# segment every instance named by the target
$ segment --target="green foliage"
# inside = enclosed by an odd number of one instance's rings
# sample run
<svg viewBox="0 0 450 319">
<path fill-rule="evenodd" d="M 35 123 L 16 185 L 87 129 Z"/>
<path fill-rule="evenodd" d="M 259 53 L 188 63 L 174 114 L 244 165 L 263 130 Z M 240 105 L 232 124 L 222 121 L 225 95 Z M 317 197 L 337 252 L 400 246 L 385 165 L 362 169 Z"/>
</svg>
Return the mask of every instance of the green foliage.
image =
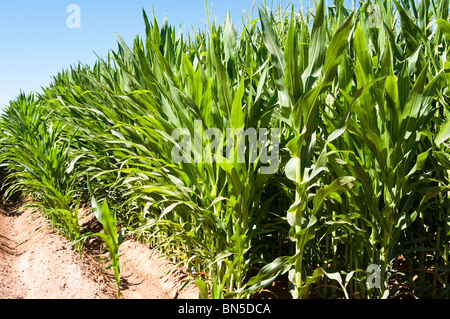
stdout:
<svg viewBox="0 0 450 319">
<path fill-rule="evenodd" d="M 101 207 L 94 199 L 90 204 L 105 230 L 100 234 L 109 250 L 118 285 L 120 277 L 117 224 L 130 235 L 150 244 L 189 269 L 204 298 L 249 298 L 281 276 L 287 274 L 292 297 L 355 298 L 448 297 L 450 222 L 449 84 L 450 80 L 448 1 L 367 1 L 351 12 L 341 0 L 329 5 L 323 0 L 305 11 L 280 7 L 274 11 L 261 4 L 256 19 L 244 21 L 239 33 L 228 15 L 222 25 L 208 18 L 208 28 L 186 35 L 174 29 L 165 18 L 161 26 L 144 12 L 145 38 L 137 37 L 130 47 L 118 36 L 118 48 L 92 66 L 77 66 L 58 74 L 38 98 L 20 96 L 8 106 L 1 120 L 1 162 L 9 170 L 10 192 L 21 189 L 32 196 L 69 237 L 79 238 L 77 205 L 91 201 L 91 196 L 105 200 Z M 240 137 L 248 151 L 245 155 L 225 137 L 226 129 L 276 132 L 280 148 L 278 169 L 263 175 L 263 153 L 256 151 L 257 161 L 249 160 L 251 144 Z M 211 139 L 200 138 L 193 147 L 202 150 L 200 159 L 190 152 L 178 153 L 179 158 L 193 161 L 173 161 L 174 148 L 183 139 L 189 142 L 208 135 Z M 377 288 L 367 288 L 369 264 L 380 266 L 381 285 Z M 220 162 L 227 148 L 240 161 Z M 275 146 L 258 139 L 257 150 Z M 378 5 L 379 16 L 368 9 Z M 85 181 L 89 180 L 91 192 L 87 191 Z"/>
<path fill-rule="evenodd" d="M 1 149 L 0 161 L 7 170 L 9 175 L 3 183 L 10 186 L 6 192 L 6 197 L 18 190 L 31 196 L 34 202 L 28 206 L 41 208 L 52 222 L 54 226 L 72 240 L 76 242 L 80 234 L 78 222 L 78 203 L 73 198 L 77 176 L 77 172 L 73 170 L 76 160 L 70 151 L 72 140 L 70 136 L 64 136 L 65 127 L 62 122 L 51 119 L 52 113 L 40 104 L 36 102 L 33 95 L 26 96 L 22 93 L 4 113 L 0 122 L 2 136 L 0 141 Z"/>
</svg>

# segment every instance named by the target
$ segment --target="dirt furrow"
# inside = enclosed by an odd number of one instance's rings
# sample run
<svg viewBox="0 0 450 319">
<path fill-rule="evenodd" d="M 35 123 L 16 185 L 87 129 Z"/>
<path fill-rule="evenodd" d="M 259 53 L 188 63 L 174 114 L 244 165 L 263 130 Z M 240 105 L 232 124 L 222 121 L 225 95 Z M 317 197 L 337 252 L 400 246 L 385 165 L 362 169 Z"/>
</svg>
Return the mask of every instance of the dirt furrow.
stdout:
<svg viewBox="0 0 450 319">
<path fill-rule="evenodd" d="M 48 221 L 39 213 L 33 213 L 28 210 L 24 210 L 12 216 L 8 216 L 4 209 L 0 209 L 0 299 L 108 299 L 115 298 L 115 289 L 111 281 L 112 275 L 102 271 L 104 265 L 100 264 L 84 252 L 80 254 L 72 249 L 69 242 L 48 225 Z M 177 292 L 182 284 L 182 279 L 186 276 L 181 269 L 167 275 L 174 265 L 167 260 L 155 257 L 150 249 L 141 243 L 129 240 L 123 243 L 121 247 L 121 263 L 127 262 L 123 270 L 122 289 L 122 297 L 126 299 L 160 299 L 183 298 L 198 298 L 198 291 L 192 286 L 181 292 Z"/>
<path fill-rule="evenodd" d="M 96 271 L 93 266 L 88 264 L 74 251 L 70 248 L 67 241 L 48 226 L 47 221 L 38 214 L 33 214 L 29 211 L 24 211 L 14 218 L 3 214 L 0 215 L 0 232 L 1 236 L 0 261 L 1 268 L 0 281 L 0 297 L 6 299 L 76 299 L 113 298 L 113 289 L 106 284 L 99 276 L 95 276 Z"/>
<path fill-rule="evenodd" d="M 22 291 L 24 291 L 24 285 L 16 268 L 15 267 L 17 259 L 20 258 L 20 252 L 18 248 L 18 245 L 12 238 L 11 230 L 13 229 L 11 217 L 7 216 L 0 212 L 0 298 L 11 298 L 16 299 L 23 298 Z"/>
</svg>

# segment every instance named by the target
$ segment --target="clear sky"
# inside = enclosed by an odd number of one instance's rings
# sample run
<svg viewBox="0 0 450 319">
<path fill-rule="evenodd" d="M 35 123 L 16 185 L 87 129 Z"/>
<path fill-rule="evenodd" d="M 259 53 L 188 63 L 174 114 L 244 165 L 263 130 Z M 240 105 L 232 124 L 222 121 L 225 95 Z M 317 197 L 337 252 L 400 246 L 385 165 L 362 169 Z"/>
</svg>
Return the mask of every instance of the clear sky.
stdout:
<svg viewBox="0 0 450 319">
<path fill-rule="evenodd" d="M 175 0 L 130 0 L 126 1 L 110 0 L 47 0 L 41 1 L 18 0 L 14 1 L 1 1 L 0 9 L 0 109 L 19 94 L 20 90 L 26 92 L 39 91 L 41 87 L 50 84 L 51 77 L 60 71 L 78 63 L 93 64 L 96 59 L 94 52 L 104 57 L 110 49 L 116 50 L 117 45 L 116 31 L 128 44 L 138 35 L 144 36 L 144 25 L 142 17 L 142 7 L 146 10 L 147 14 L 151 19 L 153 6 L 156 18 L 160 26 L 167 13 L 169 23 L 177 27 L 182 23 L 186 27 L 204 27 L 206 19 L 205 0 L 191 0 L 187 1 Z M 254 0 L 208 0 L 209 7 L 213 6 L 213 14 L 219 21 L 223 21 L 229 8 L 234 23 L 240 26 L 243 9 L 250 13 Z M 74 3 L 80 7 L 80 28 L 69 28 L 66 21 L 75 11 L 67 12 L 67 7 Z M 257 7 L 254 8 L 253 17 L 257 17 Z"/>
</svg>

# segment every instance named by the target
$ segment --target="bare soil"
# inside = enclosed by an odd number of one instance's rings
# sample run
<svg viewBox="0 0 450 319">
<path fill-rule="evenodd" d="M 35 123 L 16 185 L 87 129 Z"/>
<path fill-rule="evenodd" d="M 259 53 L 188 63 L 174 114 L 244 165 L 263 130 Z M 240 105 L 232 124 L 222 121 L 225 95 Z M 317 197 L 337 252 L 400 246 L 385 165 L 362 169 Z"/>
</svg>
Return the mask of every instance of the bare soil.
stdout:
<svg viewBox="0 0 450 319">
<path fill-rule="evenodd" d="M 0 299 L 116 299 L 116 290 L 111 272 L 103 270 L 108 263 L 107 252 L 102 255 L 93 253 L 92 249 L 84 250 L 80 253 L 72 248 L 69 241 L 55 231 L 48 221 L 40 213 L 29 210 L 24 210 L 13 212 L 14 208 L 10 206 L 2 206 L 0 210 Z M 120 257 L 121 264 L 125 264 L 122 274 L 121 288 L 122 298 L 127 299 L 171 299 L 175 298 L 192 299 L 198 298 L 198 291 L 193 284 L 179 292 L 187 275 L 184 270 L 178 267 L 142 243 L 130 239 L 122 242 Z M 88 215 L 84 221 L 85 225 L 94 224 Z"/>
</svg>

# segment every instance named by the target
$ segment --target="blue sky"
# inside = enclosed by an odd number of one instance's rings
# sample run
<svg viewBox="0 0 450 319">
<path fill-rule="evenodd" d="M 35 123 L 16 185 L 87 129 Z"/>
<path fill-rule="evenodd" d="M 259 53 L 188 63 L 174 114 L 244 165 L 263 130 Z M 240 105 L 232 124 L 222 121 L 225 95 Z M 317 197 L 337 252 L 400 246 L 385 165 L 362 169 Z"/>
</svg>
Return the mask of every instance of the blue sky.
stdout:
<svg viewBox="0 0 450 319">
<path fill-rule="evenodd" d="M 48 0 L 42 1 L 18 0 L 16 1 L 3 1 L 0 5 L 0 37 L 1 41 L 0 56 L 0 110 L 10 100 L 15 98 L 21 90 L 25 92 L 39 91 L 41 87 L 50 84 L 52 75 L 56 75 L 60 71 L 78 63 L 93 64 L 96 59 L 94 52 L 101 56 L 105 56 L 110 48 L 115 50 L 117 46 L 116 32 L 129 43 L 139 34 L 144 35 L 144 25 L 142 17 L 142 7 L 151 18 L 153 5 L 156 18 L 160 26 L 167 13 L 169 23 L 177 27 L 182 23 L 186 26 L 203 27 L 206 19 L 205 5 L 204 0 L 181 1 L 177 0 L 131 0 L 127 1 L 109 0 L 69 0 Z M 213 5 L 213 14 L 219 21 L 223 21 L 229 7 L 233 23 L 240 25 L 243 9 L 249 14 L 254 0 L 225 0 L 218 1 L 208 0 L 209 6 Z M 69 4 L 77 4 L 80 9 L 81 28 L 69 28 L 66 22 L 71 13 L 66 11 Z M 252 17 L 258 16 L 256 6 Z"/>
</svg>

